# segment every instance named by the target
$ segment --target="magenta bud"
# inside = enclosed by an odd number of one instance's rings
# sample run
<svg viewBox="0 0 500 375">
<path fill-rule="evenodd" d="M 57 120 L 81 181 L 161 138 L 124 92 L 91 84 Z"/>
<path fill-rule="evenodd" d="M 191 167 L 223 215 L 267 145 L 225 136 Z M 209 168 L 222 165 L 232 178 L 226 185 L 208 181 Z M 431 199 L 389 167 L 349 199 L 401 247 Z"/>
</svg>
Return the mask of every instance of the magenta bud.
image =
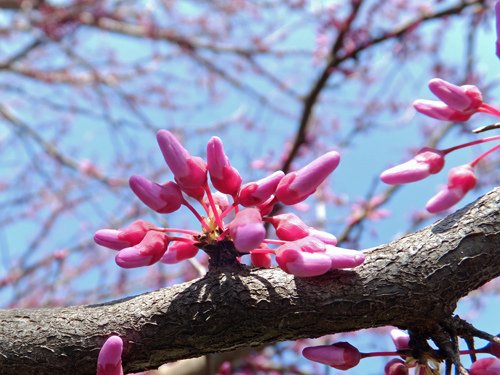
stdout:
<svg viewBox="0 0 500 375">
<path fill-rule="evenodd" d="M 265 228 L 262 222 L 262 218 L 260 212 L 255 208 L 245 208 L 237 213 L 234 219 L 228 226 L 230 235 L 231 235 L 235 248 L 242 253 L 246 253 L 256 248 L 261 244 L 265 237 Z"/>
<path fill-rule="evenodd" d="M 310 277 L 322 275 L 329 271 L 332 263 L 330 258 L 325 251 L 325 245 L 320 241 L 312 237 L 305 237 L 305 238 L 287 243 L 277 248 L 275 252 L 277 263 L 282 270 L 290 274 L 300 277 Z"/>
<path fill-rule="evenodd" d="M 262 253 L 251 253 L 251 260 L 252 264 L 256 267 L 263 268 L 271 268 L 272 263 L 272 259 L 270 254 Z"/>
<path fill-rule="evenodd" d="M 336 168 L 340 161 L 340 154 L 335 151 L 331 151 L 318 158 L 299 170 L 285 175 L 278 185 L 275 194 L 276 198 L 285 205 L 293 205 L 302 201 L 315 192 L 318 187 Z"/>
<path fill-rule="evenodd" d="M 277 171 L 272 174 L 264 178 L 257 181 L 248 183 L 242 186 L 238 195 L 238 203 L 246 207 L 260 205 L 262 204 L 270 198 L 272 194 L 274 194 L 279 183 L 285 174 L 281 171 Z"/>
<path fill-rule="evenodd" d="M 153 182 L 141 176 L 134 175 L 130 178 L 129 183 L 130 187 L 139 199 L 150 208 L 159 213 L 171 213 L 179 209 L 183 200 L 182 193 L 179 187 L 176 183 L 170 181 L 162 185 Z"/>
<path fill-rule="evenodd" d="M 384 370 L 385 375 L 408 375 L 409 372 L 408 368 L 403 360 L 399 359 L 392 359 L 385 365 Z"/>
<path fill-rule="evenodd" d="M 336 236 L 330 233 L 323 231 L 315 229 L 316 228 L 309 227 L 308 232 L 309 236 L 319 239 L 321 241 L 326 244 L 333 245 L 335 246 L 337 244 L 337 240 Z"/>
<path fill-rule="evenodd" d="M 470 375 L 500 375 L 500 359 L 496 358 L 490 358 L 486 358 L 480 359 L 474 362 L 471 367 L 469 371 Z"/>
<path fill-rule="evenodd" d="M 451 108 L 443 102 L 439 101 L 435 101 L 419 99 L 419 100 L 414 101 L 413 105 L 416 110 L 421 113 L 428 116 L 439 120 L 459 122 L 464 122 L 470 119 L 470 118 L 473 113 L 466 113 L 455 110 Z"/>
<path fill-rule="evenodd" d="M 207 145 L 207 166 L 213 186 L 220 192 L 234 196 L 237 194 L 240 188 L 242 180 L 237 170 L 231 166 L 228 157 L 225 155 L 222 141 L 217 137 L 212 137 Z"/>
<path fill-rule="evenodd" d="M 347 370 L 356 366 L 361 360 L 361 354 L 357 348 L 346 342 L 339 342 L 332 345 L 328 345 L 312 347 L 307 347 L 302 351 L 302 355 L 306 358 L 313 361 L 328 365 L 340 370 Z"/>
<path fill-rule="evenodd" d="M 98 356 L 97 367 L 97 375 L 123 375 L 122 361 L 121 357 L 123 349 L 123 342 L 120 337 L 115 335 L 108 338 L 105 342 L 101 348 Z"/>
<path fill-rule="evenodd" d="M 442 170 L 445 162 L 444 158 L 445 154 L 440 150 L 429 148 L 422 148 L 414 158 L 407 162 L 391 168 L 383 172 L 380 176 L 382 181 L 388 184 L 400 184 L 413 182 L 421 180 L 432 174 L 435 174 Z"/>
<path fill-rule="evenodd" d="M 362 264 L 365 260 L 365 256 L 362 252 L 355 250 L 341 248 L 330 245 L 326 245 L 326 255 L 328 255 L 331 260 L 331 269 L 344 268 L 353 268 Z"/>
<path fill-rule="evenodd" d="M 476 184 L 477 179 L 474 174 L 473 169 L 469 164 L 464 165 L 453 168 L 449 171 L 447 186 L 441 189 L 439 193 L 437 194 L 427 202 L 426 206 L 427 212 L 436 213 L 448 209 L 460 201 L 468 191 L 472 189 Z"/>
<path fill-rule="evenodd" d="M 408 334 L 401 330 L 397 329 L 392 329 L 390 332 L 391 338 L 397 350 L 406 350 L 410 348 L 409 345 L 410 337 Z"/>
<path fill-rule="evenodd" d="M 191 156 L 185 148 L 184 148 L 173 134 L 166 130 L 160 130 L 157 134 L 157 140 L 165 160 L 174 175 L 176 181 L 183 192 L 197 199 L 201 199 L 204 194 L 204 188 L 207 182 L 207 171 L 206 164 L 201 158 Z"/>
<path fill-rule="evenodd" d="M 94 235 L 94 241 L 99 245 L 115 250 L 120 250 L 127 247 L 132 245 L 128 241 L 122 240 L 119 236 L 121 232 L 119 230 L 109 229 L 102 229 L 97 231 Z"/>
<path fill-rule="evenodd" d="M 199 248 L 195 246 L 195 242 L 181 241 L 171 241 L 165 253 L 161 258 L 159 262 L 167 264 L 174 264 L 187 259 L 192 258 L 198 253 Z"/>
<path fill-rule="evenodd" d="M 115 262 L 121 267 L 126 268 L 133 268 L 151 265 L 152 264 L 158 262 L 165 252 L 168 244 L 168 237 L 163 233 L 155 231 L 149 231 L 140 243 L 132 247 L 129 247 L 119 251 L 115 258 Z"/>
<path fill-rule="evenodd" d="M 275 228 L 277 237 L 282 240 L 287 241 L 292 241 L 300 239 L 305 237 L 309 235 L 309 227 L 296 215 L 292 213 L 287 213 L 285 214 L 275 215 L 269 219 L 271 223 Z"/>
<path fill-rule="evenodd" d="M 144 237 L 149 230 L 157 228 L 154 225 L 144 220 L 136 220 L 128 226 L 119 230 L 107 229 L 98 230 L 94 236 L 94 241 L 98 244 L 114 250 L 119 250 L 138 244 Z"/>
<path fill-rule="evenodd" d="M 460 87 L 438 78 L 430 80 L 429 85 L 430 90 L 449 107 L 454 110 L 466 113 L 470 112 L 474 113 L 482 103 L 482 99 L 480 91 L 475 86 L 469 85 Z"/>
</svg>

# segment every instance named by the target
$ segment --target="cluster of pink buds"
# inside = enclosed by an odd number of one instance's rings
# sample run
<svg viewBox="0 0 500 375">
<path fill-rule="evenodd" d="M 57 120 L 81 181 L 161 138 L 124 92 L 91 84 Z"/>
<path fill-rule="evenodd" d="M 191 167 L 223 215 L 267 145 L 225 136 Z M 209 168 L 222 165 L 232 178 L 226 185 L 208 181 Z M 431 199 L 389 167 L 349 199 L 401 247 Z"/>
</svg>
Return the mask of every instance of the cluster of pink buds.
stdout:
<svg viewBox="0 0 500 375">
<path fill-rule="evenodd" d="M 423 362 L 416 359 L 411 356 L 410 341 L 410 336 L 404 332 L 398 329 L 393 329 L 390 334 L 397 351 L 361 353 L 357 348 L 346 342 L 340 342 L 330 345 L 325 345 L 305 348 L 302 353 L 304 357 L 310 360 L 327 365 L 340 370 L 347 370 L 358 365 L 361 359 L 369 357 L 386 356 L 397 356 L 400 358 L 394 358 L 385 364 L 384 375 L 408 375 L 411 368 L 414 369 L 414 374 L 419 375 L 426 375 L 439 374 L 439 369 L 440 361 L 432 358 L 426 358 Z M 480 359 L 474 362 L 470 369 L 470 375 L 498 375 L 500 368 L 500 344 L 492 342 L 483 348 L 475 350 L 468 350 L 460 351 L 460 355 L 484 353 L 491 354 L 498 358 L 492 358 L 492 357 Z"/>
<path fill-rule="evenodd" d="M 122 339 L 118 336 L 115 335 L 108 338 L 102 346 L 98 356 L 97 369 L 97 375 L 123 375 L 122 361 L 121 357 L 123 349 L 123 343 Z"/>
<path fill-rule="evenodd" d="M 430 89 L 444 102 L 434 102 L 419 100 L 414 103 L 418 111 L 435 118 L 443 120 L 465 121 L 475 112 L 485 112 L 500 117 L 500 111 L 482 102 L 481 94 L 475 86 L 456 86 L 440 79 L 432 79 L 429 84 Z M 410 160 L 402 164 L 393 167 L 383 172 L 380 176 L 381 180 L 388 184 L 404 184 L 421 180 L 433 174 L 439 173 L 444 167 L 446 155 L 453 151 L 478 144 L 487 142 L 500 140 L 500 136 L 492 136 L 441 150 L 426 147 L 422 149 Z M 448 183 L 433 197 L 427 202 L 426 209 L 433 214 L 448 209 L 460 201 L 476 184 L 477 180 L 473 169 L 481 160 L 491 153 L 499 149 L 500 145 L 496 145 L 469 163 L 450 169 L 448 177 Z"/>
<path fill-rule="evenodd" d="M 273 207 L 278 203 L 293 205 L 301 202 L 314 193 L 319 186 L 339 164 L 340 156 L 334 151 L 326 153 L 301 169 L 287 174 L 278 171 L 260 180 L 244 184 L 238 172 L 230 163 L 219 138 L 212 136 L 207 145 L 207 161 L 191 155 L 170 131 L 160 130 L 157 135 L 157 141 L 166 162 L 173 174 L 175 180 L 160 184 L 141 176 L 131 176 L 130 187 L 139 199 L 152 210 L 163 214 L 172 213 L 184 206 L 192 212 L 201 224 L 201 231 L 158 227 L 143 220 L 138 220 L 126 227 L 117 230 L 111 229 L 98 230 L 94 237 L 96 243 L 118 251 L 115 260 L 118 265 L 125 268 L 147 266 L 157 262 L 170 264 L 194 257 L 201 248 L 210 255 L 211 264 L 218 265 L 237 262 L 242 255 L 250 254 L 254 266 L 269 268 L 272 263 L 271 255 L 275 256 L 278 266 L 287 273 L 302 277 L 322 275 L 332 269 L 356 267 L 365 261 L 364 255 L 358 251 L 336 247 L 337 240 L 334 235 L 308 226 L 298 216 L 291 214 L 272 215 Z M 266 239 L 266 222 L 275 228 L 277 239 Z M 197 201 L 205 212 L 203 216 L 189 203 L 188 199 Z M 217 192 L 212 192 L 208 183 L 208 176 Z"/>
</svg>

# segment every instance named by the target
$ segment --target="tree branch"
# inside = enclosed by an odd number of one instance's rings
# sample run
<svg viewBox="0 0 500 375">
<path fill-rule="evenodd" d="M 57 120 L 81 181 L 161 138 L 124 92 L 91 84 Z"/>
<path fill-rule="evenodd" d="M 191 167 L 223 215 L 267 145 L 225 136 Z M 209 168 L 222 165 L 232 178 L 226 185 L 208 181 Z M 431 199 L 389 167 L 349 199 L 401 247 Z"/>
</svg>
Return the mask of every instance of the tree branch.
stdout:
<svg viewBox="0 0 500 375">
<path fill-rule="evenodd" d="M 431 333 L 440 322 L 449 320 L 459 299 L 500 274 L 499 237 L 500 222 L 498 213 L 500 188 L 496 188 L 475 202 L 429 227 L 388 244 L 366 250 L 367 262 L 353 271 L 338 270 L 317 278 L 299 279 L 276 269 L 262 270 L 239 270 L 225 269 L 210 272 L 203 278 L 154 292 L 98 305 L 43 309 L 21 309 L 0 311 L 0 366 L 3 374 L 89 374 L 95 372 L 97 355 L 104 340 L 114 332 L 124 338 L 125 348 L 123 358 L 125 370 L 131 372 L 157 367 L 165 362 L 239 348 L 379 326 L 392 325 Z"/>
</svg>

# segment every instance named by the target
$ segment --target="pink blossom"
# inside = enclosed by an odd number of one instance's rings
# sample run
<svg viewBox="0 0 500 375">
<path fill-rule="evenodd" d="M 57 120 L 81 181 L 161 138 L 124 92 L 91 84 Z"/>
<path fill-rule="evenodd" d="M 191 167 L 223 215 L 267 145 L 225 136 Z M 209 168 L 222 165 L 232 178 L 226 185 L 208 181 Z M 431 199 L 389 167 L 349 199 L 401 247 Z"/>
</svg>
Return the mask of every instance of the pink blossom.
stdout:
<svg viewBox="0 0 500 375">
<path fill-rule="evenodd" d="M 205 161 L 198 157 L 191 156 L 172 133 L 166 130 L 160 130 L 157 134 L 157 140 L 165 160 L 174 175 L 176 182 L 185 193 L 197 199 L 201 199 L 204 194 L 204 188 L 207 182 L 207 167 Z"/>
<path fill-rule="evenodd" d="M 156 231 L 149 231 L 145 236 L 140 243 L 132 247 L 129 247 L 119 251 L 115 258 L 117 265 L 124 268 L 132 268 L 150 265 L 159 261 L 165 252 L 169 241 L 167 236 L 163 233 Z"/>
<path fill-rule="evenodd" d="M 308 235 L 312 237 L 316 238 L 323 242 L 323 243 L 331 245 L 335 245 L 337 244 L 337 240 L 336 236 L 330 233 L 324 231 L 318 230 L 312 227 L 308 227 Z"/>
<path fill-rule="evenodd" d="M 254 182 L 248 183 L 243 185 L 238 195 L 238 203 L 246 207 L 251 206 L 256 206 L 261 204 L 268 200 L 275 191 L 279 183 L 285 174 L 281 171 L 277 171 L 264 178 Z"/>
<path fill-rule="evenodd" d="M 275 195 L 278 200 L 284 204 L 291 205 L 298 203 L 302 201 L 315 192 L 318 187 L 336 168 L 340 161 L 340 154 L 335 151 L 331 151 L 318 158 L 299 170 L 285 175 L 277 187 Z"/>
<path fill-rule="evenodd" d="M 252 263 L 255 267 L 264 268 L 271 268 L 272 262 L 271 256 L 270 254 L 262 253 L 251 253 L 251 259 Z"/>
<path fill-rule="evenodd" d="M 130 178 L 129 183 L 130 187 L 139 199 L 151 209 L 159 213 L 170 213 L 179 209 L 183 200 L 182 193 L 179 187 L 176 183 L 170 181 L 162 185 L 153 182 L 141 176 L 134 175 Z"/>
<path fill-rule="evenodd" d="M 173 241 L 169 243 L 167 250 L 160 260 L 161 263 L 170 264 L 174 264 L 187 259 L 192 258 L 198 253 L 199 249 L 194 242 L 184 241 Z"/>
<path fill-rule="evenodd" d="M 490 358 L 485 358 L 475 361 L 472 365 L 470 369 L 470 375 L 496 375 L 500 374 L 500 359 L 496 358 Z"/>
<path fill-rule="evenodd" d="M 213 186 L 220 192 L 234 196 L 237 194 L 240 188 L 242 180 L 237 170 L 231 166 L 228 157 L 225 155 L 222 141 L 217 137 L 212 137 L 207 144 L 207 166 Z"/>
<path fill-rule="evenodd" d="M 328 365 L 340 370 L 347 370 L 356 366 L 361 360 L 361 354 L 357 348 L 346 342 L 339 342 L 332 345 L 328 345 L 312 347 L 306 347 L 302 352 L 303 356 L 308 359 L 317 362 Z"/>
<path fill-rule="evenodd" d="M 409 346 L 410 336 L 406 333 L 401 330 L 397 329 L 392 329 L 390 332 L 391 337 L 394 344 L 397 350 L 404 350 L 409 349 Z"/>
<path fill-rule="evenodd" d="M 326 245 L 325 248 L 326 248 L 325 253 L 331 260 L 331 269 L 344 268 L 353 268 L 362 264 L 365 260 L 365 256 L 362 252 L 355 250 L 341 248 L 334 246 L 330 245 Z"/>
<path fill-rule="evenodd" d="M 102 229 L 97 231 L 94 236 L 94 241 L 98 244 L 114 250 L 120 250 L 138 244 L 145 237 L 146 233 L 152 229 L 156 228 L 154 225 L 144 220 L 135 220 L 133 223 L 126 227 L 118 230 L 108 229 Z"/>
<path fill-rule="evenodd" d="M 265 230 L 259 210 L 255 208 L 247 208 L 238 212 L 232 222 L 228 226 L 230 235 L 237 250 L 244 253 L 248 252 L 253 249 L 258 247 L 261 244 L 265 237 Z"/>
<path fill-rule="evenodd" d="M 115 335 L 108 338 L 103 345 L 100 351 L 98 356 L 97 367 L 97 375 L 123 375 L 123 371 L 121 358 L 123 347 L 123 342 L 120 337 Z"/>
<path fill-rule="evenodd" d="M 445 162 L 445 153 L 439 150 L 431 148 L 422 148 L 414 158 L 409 161 L 391 168 L 383 172 L 380 176 L 382 181 L 388 184 L 401 184 L 413 182 L 421 180 L 432 174 L 435 174 L 442 170 Z"/>
<path fill-rule="evenodd" d="M 464 122 L 470 119 L 473 113 L 464 113 L 453 109 L 444 103 L 440 101 L 436 101 L 420 99 L 415 101 L 414 101 L 413 105 L 416 110 L 421 113 L 428 116 L 439 120 L 459 122 Z"/>
<path fill-rule="evenodd" d="M 282 214 L 273 216 L 269 220 L 276 230 L 276 234 L 279 239 L 287 241 L 292 241 L 300 239 L 305 237 L 309 235 L 309 227 L 296 215 L 292 213 Z"/>
<path fill-rule="evenodd" d="M 287 243 L 277 248 L 275 253 L 277 263 L 281 269 L 290 274 L 300 277 L 311 277 L 324 274 L 330 270 L 332 262 L 330 258 L 325 252 L 325 245 L 320 241 L 311 237 L 305 237 L 305 238 Z"/>
<path fill-rule="evenodd" d="M 460 166 L 450 169 L 448 177 L 448 184 L 437 194 L 427 202 L 426 206 L 427 212 L 436 213 L 448 209 L 460 201 L 465 195 L 465 194 L 475 186 L 477 180 L 474 174 L 473 169 L 469 164 Z"/>
<path fill-rule="evenodd" d="M 408 375 L 409 371 L 407 366 L 406 366 L 404 361 L 398 358 L 390 360 L 386 365 L 385 364 L 384 371 L 385 375 Z"/>
<path fill-rule="evenodd" d="M 438 78 L 435 78 L 429 81 L 429 88 L 438 98 L 452 109 L 465 113 L 475 113 L 483 103 L 481 93 L 477 87 L 472 85 L 457 86 Z"/>
</svg>

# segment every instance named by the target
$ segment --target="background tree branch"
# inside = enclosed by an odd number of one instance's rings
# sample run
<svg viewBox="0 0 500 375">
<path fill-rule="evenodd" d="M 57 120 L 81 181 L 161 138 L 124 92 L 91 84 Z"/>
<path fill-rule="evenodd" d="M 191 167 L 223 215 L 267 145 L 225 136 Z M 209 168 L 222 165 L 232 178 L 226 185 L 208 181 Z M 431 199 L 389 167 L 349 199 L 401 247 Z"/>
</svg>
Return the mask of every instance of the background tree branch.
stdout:
<svg viewBox="0 0 500 375">
<path fill-rule="evenodd" d="M 146 294 L 98 305 L 78 306 L 65 308 L 4 310 L 0 312 L 0 366 L 3 374 L 56 374 L 60 373 L 89 374 L 95 371 L 97 355 L 104 340 L 114 332 L 124 338 L 125 348 L 123 357 L 125 370 L 131 372 L 157 367 L 165 362 L 243 347 L 381 326 L 390 325 L 431 333 L 435 326 L 449 319 L 459 299 L 500 274 L 500 259 L 498 255 L 500 222 L 498 213 L 500 188 L 496 188 L 478 200 L 435 224 L 390 243 L 366 250 L 366 263 L 352 271 L 339 270 L 318 278 L 300 279 L 276 269 L 256 270 L 242 270 L 226 269 L 212 270 L 203 278 Z"/>
</svg>

